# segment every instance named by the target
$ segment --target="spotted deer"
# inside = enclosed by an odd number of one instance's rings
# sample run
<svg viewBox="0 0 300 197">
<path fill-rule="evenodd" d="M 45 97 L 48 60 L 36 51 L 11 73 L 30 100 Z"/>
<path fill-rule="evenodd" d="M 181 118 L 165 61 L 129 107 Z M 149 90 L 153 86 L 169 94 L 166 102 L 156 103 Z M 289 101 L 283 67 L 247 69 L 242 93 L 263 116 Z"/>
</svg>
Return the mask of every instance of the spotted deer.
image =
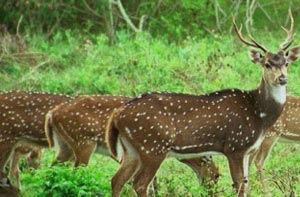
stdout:
<svg viewBox="0 0 300 197">
<path fill-rule="evenodd" d="M 76 167 L 82 164 L 87 166 L 91 155 L 95 151 L 104 155 L 110 156 L 105 140 L 105 132 L 107 123 L 112 112 L 121 106 L 124 102 L 129 100 L 131 98 L 119 96 L 98 95 L 94 96 L 81 96 L 70 102 L 62 104 L 49 111 L 46 117 L 45 127 L 46 135 L 48 139 L 50 147 L 56 146 L 62 153 L 65 148 L 60 148 L 61 145 L 54 140 L 58 137 L 64 140 L 71 148 L 75 156 L 75 167 Z M 219 176 L 218 169 L 210 157 L 203 157 L 195 159 L 189 159 L 181 160 L 181 162 L 189 166 L 196 174 L 200 183 L 201 183 L 203 179 L 208 182 L 217 180 Z"/>
<path fill-rule="evenodd" d="M 20 159 L 23 157 L 25 157 L 27 165 L 30 168 L 36 169 L 40 166 L 40 162 L 42 150 L 41 147 L 24 145 L 17 145 L 17 147 L 12 151 L 10 159 L 9 176 L 8 174 L 9 179 L 14 181 L 17 187 L 20 188 L 21 184 L 20 183 L 19 175 L 20 171 L 19 166 L 18 164 Z"/>
<path fill-rule="evenodd" d="M 45 134 L 44 128 L 45 116 L 48 111 L 57 105 L 71 100 L 71 98 L 67 96 L 45 93 L 40 93 L 30 92 L 30 93 L 18 91 L 11 91 L 13 92 L 0 93 L 0 131 L 1 129 L 0 138 L 0 181 L 4 182 L 8 180 L 3 170 L 14 148 L 20 144 L 32 146 L 47 147 L 48 143 Z M 58 158 L 62 157 L 66 155 L 58 155 Z M 73 155 L 70 150 L 70 155 Z M 68 152 L 65 150 L 64 154 Z M 12 182 L 15 184 L 13 179 Z"/>
<path fill-rule="evenodd" d="M 264 164 L 272 148 L 277 141 L 281 142 L 298 143 L 300 142 L 300 98 L 288 96 L 287 99 L 286 104 L 281 115 L 272 127 L 267 130 L 265 138 L 257 152 L 255 156 L 254 162 L 258 171 L 260 176 L 260 180 L 262 184 L 265 194 L 269 194 L 268 188 L 265 182 L 265 179 L 263 173 Z"/>
<path fill-rule="evenodd" d="M 156 93 L 144 94 L 128 102 L 112 114 L 107 127 L 106 138 L 111 155 L 121 162 L 120 168 L 111 180 L 112 192 L 113 197 L 119 196 L 124 185 L 129 179 L 133 177 L 133 186 L 138 196 L 147 196 L 148 185 L 152 180 L 163 161 L 170 156 L 180 159 L 197 158 L 204 155 L 223 154 L 228 159 L 230 171 L 234 187 L 238 196 L 246 196 L 248 192 L 248 177 L 250 162 L 250 156 L 258 149 L 264 138 L 265 130 L 275 123 L 281 113 L 286 100 L 287 67 L 289 63 L 297 59 L 300 53 L 300 48 L 296 47 L 287 51 L 293 40 L 293 20 L 291 15 L 291 28 L 287 32 L 289 37 L 281 44 L 278 53 L 270 52 L 251 37 L 249 42 L 243 37 L 241 31 L 234 22 L 235 30 L 240 40 L 245 44 L 261 51 L 251 50 L 249 55 L 254 63 L 261 64 L 263 72 L 261 82 L 257 89 L 246 91 L 235 89 L 227 89 L 203 95 L 193 95 L 174 93 Z"/>
</svg>

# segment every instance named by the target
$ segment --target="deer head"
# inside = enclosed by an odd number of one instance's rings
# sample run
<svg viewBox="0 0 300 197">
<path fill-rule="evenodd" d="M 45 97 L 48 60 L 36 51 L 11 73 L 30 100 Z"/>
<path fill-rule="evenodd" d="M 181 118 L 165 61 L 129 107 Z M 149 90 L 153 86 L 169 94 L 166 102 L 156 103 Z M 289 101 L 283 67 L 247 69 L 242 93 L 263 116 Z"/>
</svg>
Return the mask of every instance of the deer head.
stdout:
<svg viewBox="0 0 300 197">
<path fill-rule="evenodd" d="M 40 165 L 40 162 L 42 151 L 41 149 L 33 149 L 33 151 L 32 149 L 26 159 L 28 166 L 35 169 L 38 169 Z"/>
<path fill-rule="evenodd" d="M 299 57 L 300 53 L 300 46 L 295 47 L 290 50 L 287 50 L 293 42 L 295 33 L 293 31 L 294 26 L 294 22 L 292 14 L 289 9 L 289 15 L 291 23 L 289 31 L 283 27 L 282 27 L 287 34 L 286 40 L 280 45 L 280 49 L 277 53 L 273 53 L 267 50 L 264 46 L 260 44 L 249 34 L 250 40 L 249 42 L 243 37 L 241 32 L 243 27 L 239 28 L 237 26 L 234 19 L 233 20 L 234 27 L 237 34 L 241 41 L 247 45 L 253 47 L 259 49 L 259 51 L 252 49 L 250 51 L 250 57 L 253 63 L 262 64 L 263 70 L 263 77 L 266 83 L 272 86 L 279 86 L 287 84 L 287 73 L 288 63 L 295 61 Z"/>
<path fill-rule="evenodd" d="M 182 162 L 192 168 L 192 169 L 196 174 L 198 178 L 200 184 L 204 183 L 204 185 L 208 186 L 212 186 L 212 185 L 217 183 L 220 176 L 219 169 L 217 165 L 213 162 L 212 157 L 213 156 L 203 156 L 203 157 L 191 159 L 187 159 L 179 160 Z"/>
</svg>

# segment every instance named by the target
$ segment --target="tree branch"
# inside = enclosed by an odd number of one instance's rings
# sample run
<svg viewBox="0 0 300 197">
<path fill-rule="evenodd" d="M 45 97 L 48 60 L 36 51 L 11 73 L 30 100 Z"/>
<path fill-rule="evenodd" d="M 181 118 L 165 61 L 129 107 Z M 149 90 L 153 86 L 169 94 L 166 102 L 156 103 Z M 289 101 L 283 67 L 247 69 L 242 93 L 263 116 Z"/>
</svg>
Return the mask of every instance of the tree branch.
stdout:
<svg viewBox="0 0 300 197">
<path fill-rule="evenodd" d="M 142 16 L 139 23 L 139 27 L 136 27 L 133 23 L 130 18 L 127 14 L 122 4 L 121 0 L 111 0 L 111 2 L 115 4 L 118 8 L 123 18 L 132 30 L 137 33 L 137 32 L 141 32 L 143 28 L 143 24 L 146 17 L 145 15 Z"/>
<path fill-rule="evenodd" d="M 100 18 L 101 18 L 103 17 L 96 12 L 96 11 L 91 8 L 85 0 L 83 0 L 83 2 L 86 8 L 94 15 Z"/>
</svg>

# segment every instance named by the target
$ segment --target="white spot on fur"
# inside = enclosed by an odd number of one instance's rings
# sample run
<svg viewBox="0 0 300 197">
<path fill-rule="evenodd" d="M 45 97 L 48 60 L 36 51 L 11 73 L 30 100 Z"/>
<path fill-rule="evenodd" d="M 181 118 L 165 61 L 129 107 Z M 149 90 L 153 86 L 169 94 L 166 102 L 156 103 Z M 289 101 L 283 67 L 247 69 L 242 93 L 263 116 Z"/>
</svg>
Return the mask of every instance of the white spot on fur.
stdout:
<svg viewBox="0 0 300 197">
<path fill-rule="evenodd" d="M 130 129 L 126 127 L 125 130 L 129 137 L 132 138 L 132 137 Z"/>
<path fill-rule="evenodd" d="M 260 112 L 260 117 L 263 118 L 267 116 L 267 114 L 262 112 L 261 114 Z"/>
</svg>

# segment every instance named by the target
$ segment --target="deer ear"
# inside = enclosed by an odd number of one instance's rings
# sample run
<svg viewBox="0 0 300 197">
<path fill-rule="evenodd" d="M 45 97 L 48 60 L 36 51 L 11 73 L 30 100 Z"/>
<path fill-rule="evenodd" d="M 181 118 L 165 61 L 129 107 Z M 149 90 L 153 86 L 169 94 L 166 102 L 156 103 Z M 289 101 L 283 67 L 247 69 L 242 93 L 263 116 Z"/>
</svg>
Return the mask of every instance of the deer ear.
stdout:
<svg viewBox="0 0 300 197">
<path fill-rule="evenodd" d="M 287 56 L 286 58 L 287 62 L 292 62 L 296 60 L 300 55 L 300 47 L 298 46 L 293 48 L 287 52 Z"/>
<path fill-rule="evenodd" d="M 249 52 L 251 60 L 251 61 L 255 63 L 263 63 L 263 57 L 260 52 L 254 50 L 250 50 L 250 54 Z"/>
</svg>

